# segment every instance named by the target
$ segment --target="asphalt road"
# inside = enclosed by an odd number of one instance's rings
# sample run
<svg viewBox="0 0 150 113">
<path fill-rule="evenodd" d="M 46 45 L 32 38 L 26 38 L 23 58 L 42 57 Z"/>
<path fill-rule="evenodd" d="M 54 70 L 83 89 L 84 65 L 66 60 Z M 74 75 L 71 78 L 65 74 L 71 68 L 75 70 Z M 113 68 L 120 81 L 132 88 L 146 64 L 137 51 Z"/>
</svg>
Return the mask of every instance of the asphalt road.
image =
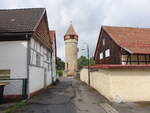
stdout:
<svg viewBox="0 0 150 113">
<path fill-rule="evenodd" d="M 120 104 L 112 102 L 113 103 L 110 102 L 101 95 L 96 91 L 93 89 L 88 87 L 87 85 L 80 81 L 72 78 L 60 78 L 60 82 L 55 86 L 52 86 L 42 91 L 35 96 L 28 100 L 27 105 L 20 109 L 14 112 L 17 113 L 150 113 L 150 102 L 144 102 L 126 103 L 120 103 Z M 6 105 L 0 107 L 0 109 L 7 107 L 7 104 L 4 104 Z"/>
<path fill-rule="evenodd" d="M 80 81 L 72 78 L 60 78 L 60 82 L 57 85 L 44 90 L 35 96 L 30 100 L 29 99 L 28 104 L 21 109 L 15 112 L 16 113 L 106 113 L 106 111 L 102 108 L 100 104 L 102 103 L 106 103 L 107 101 L 106 99 L 101 96 L 94 90 L 90 88 L 86 85 Z"/>
</svg>

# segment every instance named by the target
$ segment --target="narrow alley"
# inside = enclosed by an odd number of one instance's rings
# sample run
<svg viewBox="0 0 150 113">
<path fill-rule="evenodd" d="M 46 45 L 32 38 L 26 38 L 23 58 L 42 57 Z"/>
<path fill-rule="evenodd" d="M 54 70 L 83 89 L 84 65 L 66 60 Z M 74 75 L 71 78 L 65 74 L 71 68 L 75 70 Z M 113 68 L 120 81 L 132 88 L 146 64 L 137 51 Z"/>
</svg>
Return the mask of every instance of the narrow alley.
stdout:
<svg viewBox="0 0 150 113">
<path fill-rule="evenodd" d="M 27 103 L 22 109 L 18 109 L 15 113 L 149 113 L 150 109 L 149 103 L 142 104 L 136 103 L 121 103 L 119 104 L 115 103 L 111 103 L 97 92 L 93 89 L 88 87 L 87 85 L 80 81 L 72 78 L 59 78 L 60 82 L 55 86 L 49 87 L 49 88 L 42 91 L 38 94 L 30 99 Z"/>
<path fill-rule="evenodd" d="M 108 100 L 106 100 L 95 91 L 86 86 L 85 84 L 77 80 L 70 78 L 60 78 L 60 82 L 55 86 L 47 89 L 41 92 L 37 95 L 32 98 L 24 108 L 19 110 L 16 112 L 14 113 L 88 113 L 106 113 L 102 108 L 100 105 L 100 103 L 104 103 Z"/>
</svg>

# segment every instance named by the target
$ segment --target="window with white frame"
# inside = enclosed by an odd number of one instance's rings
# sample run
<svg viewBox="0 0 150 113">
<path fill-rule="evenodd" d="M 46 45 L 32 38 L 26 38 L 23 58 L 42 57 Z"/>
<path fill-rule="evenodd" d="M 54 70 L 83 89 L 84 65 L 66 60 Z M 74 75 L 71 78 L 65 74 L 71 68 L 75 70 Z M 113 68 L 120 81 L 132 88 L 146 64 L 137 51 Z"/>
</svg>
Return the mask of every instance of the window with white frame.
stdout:
<svg viewBox="0 0 150 113">
<path fill-rule="evenodd" d="M 101 52 L 100 55 L 100 59 L 103 59 L 103 52 Z"/>
<path fill-rule="evenodd" d="M 105 44 L 105 38 L 103 38 L 103 47 Z"/>
<path fill-rule="evenodd" d="M 109 57 L 110 55 L 110 49 L 107 49 L 105 52 L 105 57 Z"/>
</svg>

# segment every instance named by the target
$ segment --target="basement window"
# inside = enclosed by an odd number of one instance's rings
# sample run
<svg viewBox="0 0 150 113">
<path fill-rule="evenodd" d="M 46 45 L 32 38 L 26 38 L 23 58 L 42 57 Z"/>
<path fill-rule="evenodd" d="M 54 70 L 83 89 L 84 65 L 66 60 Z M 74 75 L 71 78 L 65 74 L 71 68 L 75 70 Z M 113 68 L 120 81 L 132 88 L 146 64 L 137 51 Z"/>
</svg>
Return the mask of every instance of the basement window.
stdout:
<svg viewBox="0 0 150 113">
<path fill-rule="evenodd" d="M 10 77 L 10 70 L 9 69 L 7 70 L 0 70 L 0 79 L 9 79 Z"/>
</svg>

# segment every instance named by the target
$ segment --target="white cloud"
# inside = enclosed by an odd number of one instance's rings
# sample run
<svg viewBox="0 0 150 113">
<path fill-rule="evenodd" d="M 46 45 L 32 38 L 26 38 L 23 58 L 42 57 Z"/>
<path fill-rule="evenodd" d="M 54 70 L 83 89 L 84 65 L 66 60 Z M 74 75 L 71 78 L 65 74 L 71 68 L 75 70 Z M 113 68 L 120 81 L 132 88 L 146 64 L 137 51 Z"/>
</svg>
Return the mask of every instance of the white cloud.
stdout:
<svg viewBox="0 0 150 113">
<path fill-rule="evenodd" d="M 116 0 L 111 6 L 108 10 L 106 17 L 104 20 L 104 24 L 111 25 L 127 26 L 142 27 L 150 27 L 150 23 L 148 21 L 150 18 L 150 13 L 149 15 L 150 10 L 149 6 L 150 2 L 149 0 L 123 0 L 119 1 L 121 0 Z"/>
<path fill-rule="evenodd" d="M 1 9 L 14 8 L 38 7 L 46 7 L 48 16 L 49 26 L 50 29 L 55 29 L 57 33 L 57 38 L 58 56 L 64 59 L 64 35 L 69 25 L 70 21 L 73 21 L 73 23 L 79 35 L 79 42 L 80 46 L 84 42 L 88 43 L 90 46 L 91 54 L 93 55 L 96 45 L 101 25 L 127 26 L 144 27 L 150 27 L 150 21 L 149 23 L 150 17 L 150 6 L 149 8 L 150 1 L 148 0 L 2 0 L 0 6 Z M 80 51 L 80 55 L 84 54 Z"/>
</svg>

